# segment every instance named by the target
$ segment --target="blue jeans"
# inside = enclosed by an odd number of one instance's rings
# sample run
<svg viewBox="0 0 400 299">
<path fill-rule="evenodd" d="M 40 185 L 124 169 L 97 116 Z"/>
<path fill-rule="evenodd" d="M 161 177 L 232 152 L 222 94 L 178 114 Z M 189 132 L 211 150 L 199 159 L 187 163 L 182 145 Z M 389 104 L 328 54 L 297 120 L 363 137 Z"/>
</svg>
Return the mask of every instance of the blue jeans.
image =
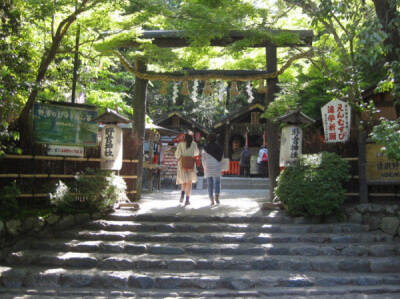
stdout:
<svg viewBox="0 0 400 299">
<path fill-rule="evenodd" d="M 210 200 L 212 198 L 214 198 L 213 192 L 214 190 L 214 184 L 215 186 L 215 194 L 220 194 L 220 177 L 208 177 L 207 179 L 207 183 L 209 196 Z"/>
</svg>

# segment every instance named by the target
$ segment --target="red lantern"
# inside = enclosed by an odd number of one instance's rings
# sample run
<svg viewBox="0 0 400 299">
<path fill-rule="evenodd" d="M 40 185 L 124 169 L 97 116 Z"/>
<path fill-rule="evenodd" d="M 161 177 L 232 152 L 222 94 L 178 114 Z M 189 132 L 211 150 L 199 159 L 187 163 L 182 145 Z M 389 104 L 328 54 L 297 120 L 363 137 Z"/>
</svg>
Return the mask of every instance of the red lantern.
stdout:
<svg viewBox="0 0 400 299">
<path fill-rule="evenodd" d="M 173 139 L 173 142 L 176 143 L 180 143 L 180 142 L 184 141 L 185 137 L 185 133 L 181 133 L 180 135 Z"/>
<path fill-rule="evenodd" d="M 195 135 L 195 140 L 197 143 L 200 142 L 201 138 L 201 132 L 196 132 Z"/>
</svg>

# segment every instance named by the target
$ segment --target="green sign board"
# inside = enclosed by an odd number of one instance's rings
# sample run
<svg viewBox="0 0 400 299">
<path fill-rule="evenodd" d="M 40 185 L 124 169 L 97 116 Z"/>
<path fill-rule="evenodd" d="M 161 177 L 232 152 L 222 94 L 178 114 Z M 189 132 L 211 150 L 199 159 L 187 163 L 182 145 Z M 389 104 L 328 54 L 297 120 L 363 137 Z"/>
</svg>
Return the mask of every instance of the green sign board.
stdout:
<svg viewBox="0 0 400 299">
<path fill-rule="evenodd" d="M 36 142 L 44 144 L 79 146 L 97 146 L 98 127 L 98 123 L 91 120 L 98 116 L 97 110 L 86 108 L 74 107 L 62 105 L 44 104 L 35 104 L 33 111 L 33 118 Z"/>
</svg>

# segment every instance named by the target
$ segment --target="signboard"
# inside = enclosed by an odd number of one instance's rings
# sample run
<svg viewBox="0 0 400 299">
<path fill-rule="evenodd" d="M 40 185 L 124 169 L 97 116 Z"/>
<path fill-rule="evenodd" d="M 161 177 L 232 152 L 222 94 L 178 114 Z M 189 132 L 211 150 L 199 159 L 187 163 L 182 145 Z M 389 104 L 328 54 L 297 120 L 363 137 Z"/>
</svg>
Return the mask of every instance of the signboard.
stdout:
<svg viewBox="0 0 400 299">
<path fill-rule="evenodd" d="M 101 131 L 101 170 L 120 170 L 122 166 L 123 147 L 122 146 L 123 137 L 122 132 L 122 128 L 117 125 L 107 124 Z"/>
<path fill-rule="evenodd" d="M 387 157 L 382 154 L 381 150 L 382 146 L 374 144 L 367 144 L 366 147 L 367 171 L 367 180 L 380 180 L 384 181 L 391 180 L 400 180 L 400 162 L 391 161 L 387 159 Z"/>
<path fill-rule="evenodd" d="M 321 111 L 323 123 L 325 139 L 325 142 L 331 143 L 334 142 L 344 142 L 349 140 L 350 136 L 350 126 L 351 114 L 350 105 L 340 100 L 333 100 L 322 107 Z"/>
<path fill-rule="evenodd" d="M 47 154 L 50 156 L 59 156 L 78 157 L 83 157 L 84 155 L 84 147 L 65 146 L 53 145 L 49 145 L 47 149 Z"/>
<path fill-rule="evenodd" d="M 302 128 L 295 126 L 286 126 L 282 128 L 281 140 L 280 151 L 280 165 L 284 167 L 286 162 L 291 162 L 295 161 L 301 157 L 302 153 Z"/>
<path fill-rule="evenodd" d="M 36 143 L 76 146 L 97 146 L 98 123 L 91 120 L 97 116 L 97 111 L 93 109 L 50 104 L 35 104 L 33 110 L 33 117 L 35 137 Z"/>
</svg>

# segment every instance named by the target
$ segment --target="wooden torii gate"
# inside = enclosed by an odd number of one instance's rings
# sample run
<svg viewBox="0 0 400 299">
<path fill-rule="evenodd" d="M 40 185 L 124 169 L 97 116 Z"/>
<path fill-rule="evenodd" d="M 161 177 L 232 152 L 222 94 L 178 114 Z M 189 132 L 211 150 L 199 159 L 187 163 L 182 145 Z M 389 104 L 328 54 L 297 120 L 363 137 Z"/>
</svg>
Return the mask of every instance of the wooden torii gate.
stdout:
<svg viewBox="0 0 400 299">
<path fill-rule="evenodd" d="M 203 76 L 207 73 L 207 78 L 213 77 L 223 79 L 224 76 L 231 78 L 237 76 L 237 81 L 258 80 L 254 77 L 263 77 L 267 78 L 267 91 L 265 95 L 265 106 L 267 107 L 275 98 L 274 94 L 278 91 L 277 81 L 279 73 L 277 69 L 277 47 L 311 47 L 313 36 L 312 30 L 267 30 L 268 33 L 275 35 L 283 33 L 297 37 L 296 42 L 277 45 L 269 40 L 264 40 L 256 42 L 249 47 L 259 48 L 262 47 L 266 49 L 266 71 L 251 71 L 231 70 L 187 71 L 180 73 L 168 73 L 158 74 L 147 72 L 147 67 L 144 61 L 139 60 L 135 61 L 135 65 L 133 69 L 121 54 L 116 52 L 124 66 L 128 68 L 136 77 L 136 85 L 134 95 L 134 117 L 133 135 L 134 143 L 133 154 L 137 157 L 138 161 L 135 167 L 135 173 L 138 177 L 135 184 L 136 194 L 136 200 L 139 200 L 141 195 L 141 176 L 143 168 L 143 147 L 145 132 L 146 92 L 148 80 L 151 80 L 152 76 L 175 76 L 174 81 L 182 81 L 185 79 L 179 80 L 179 76 L 186 77 L 190 75 L 194 77 Z M 267 119 L 266 127 L 266 131 L 269 155 L 269 170 L 271 198 L 273 198 L 273 191 L 276 185 L 276 179 L 279 174 L 279 125 Z M 153 44 L 161 48 L 177 48 L 191 46 L 183 31 L 156 31 L 144 31 L 139 38 L 151 40 Z M 251 31 L 232 31 L 226 39 L 212 39 L 209 46 L 225 47 L 235 42 L 252 36 Z M 138 48 L 141 44 L 135 40 L 126 40 L 118 43 L 114 48 Z M 287 62 L 286 67 L 294 60 L 306 56 L 300 55 Z M 244 76 L 250 76 L 245 80 L 239 78 Z M 268 74 L 276 74 L 269 79 Z"/>
</svg>

